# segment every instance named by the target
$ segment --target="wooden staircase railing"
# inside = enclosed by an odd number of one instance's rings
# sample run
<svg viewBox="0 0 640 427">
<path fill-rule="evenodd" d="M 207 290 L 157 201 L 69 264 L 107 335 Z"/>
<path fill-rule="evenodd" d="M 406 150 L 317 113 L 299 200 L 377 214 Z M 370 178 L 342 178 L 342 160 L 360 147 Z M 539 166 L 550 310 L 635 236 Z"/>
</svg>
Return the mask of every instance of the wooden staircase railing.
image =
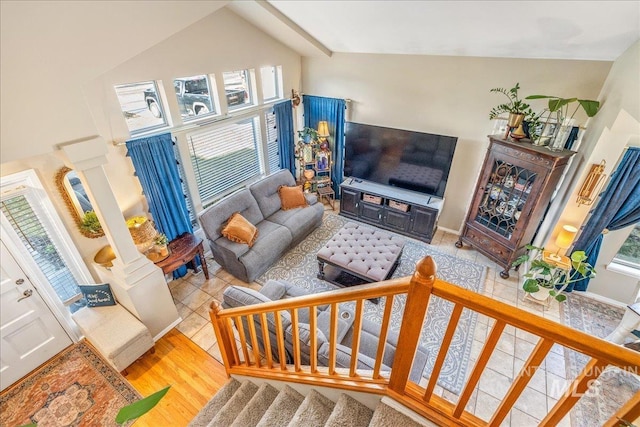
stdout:
<svg viewBox="0 0 640 427">
<path fill-rule="evenodd" d="M 600 339 L 436 278 L 436 266 L 430 256 L 418 262 L 413 276 L 312 295 L 223 310 L 217 302 L 211 305 L 210 315 L 227 373 L 327 386 L 389 395 L 438 425 L 481 426 L 498 426 L 505 418 L 555 343 L 590 357 L 588 363 L 539 425 L 555 426 L 575 405 L 607 366 L 616 366 L 631 375 L 640 374 L 640 353 Z M 489 421 L 482 420 L 465 409 L 507 325 L 538 336 L 537 344 Z M 496 320 L 456 402 L 437 396 L 434 390 L 463 309 L 474 311 Z M 432 370 L 425 385 L 408 380 L 426 312 L 432 295 L 454 303 L 453 310 Z M 365 299 L 386 298 L 374 370 L 357 370 L 357 356 Z M 316 351 L 310 351 L 310 365 L 301 364 L 298 310 L 309 309 L 310 349 L 317 349 L 317 306 L 331 305 L 328 367 L 319 366 Z M 336 367 L 338 303 L 355 302 L 354 333 L 350 367 L 346 370 Z M 380 372 L 394 299 L 399 294 L 407 294 L 406 303 L 391 373 Z M 618 426 L 621 420 L 633 421 L 640 416 L 640 392 L 638 392 L 609 419 L 604 426 Z M 290 311 L 293 337 L 293 364 L 287 364 L 285 357 L 285 341 L 280 312 Z M 279 364 L 275 363 L 268 331 L 268 315 L 275 320 Z M 258 333 L 264 342 L 265 355 L 259 352 Z M 243 327 L 234 328 L 234 321 L 237 326 L 247 321 L 249 333 L 247 337 Z M 255 316 L 260 319 L 261 330 L 256 330 Z"/>
</svg>

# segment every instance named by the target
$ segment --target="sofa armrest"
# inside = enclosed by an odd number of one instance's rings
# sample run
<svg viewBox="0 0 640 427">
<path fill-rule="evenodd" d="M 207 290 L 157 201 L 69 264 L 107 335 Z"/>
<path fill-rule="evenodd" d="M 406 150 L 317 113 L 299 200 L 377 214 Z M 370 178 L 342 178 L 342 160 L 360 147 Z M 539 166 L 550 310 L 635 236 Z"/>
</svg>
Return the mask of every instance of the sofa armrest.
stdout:
<svg viewBox="0 0 640 427">
<path fill-rule="evenodd" d="M 305 193 L 304 195 L 307 202 L 309 206 L 315 205 L 318 201 L 317 195 L 309 193 Z"/>
</svg>

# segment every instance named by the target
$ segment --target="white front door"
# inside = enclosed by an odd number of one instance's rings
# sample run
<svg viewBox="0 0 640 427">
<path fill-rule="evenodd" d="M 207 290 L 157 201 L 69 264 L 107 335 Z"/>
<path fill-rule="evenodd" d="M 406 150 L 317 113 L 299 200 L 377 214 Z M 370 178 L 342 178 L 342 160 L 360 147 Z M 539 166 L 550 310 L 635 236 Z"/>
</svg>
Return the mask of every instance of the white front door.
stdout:
<svg viewBox="0 0 640 427">
<path fill-rule="evenodd" d="M 0 390 L 3 390 L 72 344 L 71 340 L 32 284 L 6 247 L 4 243 L 0 241 L 1 252 L 0 281 Z"/>
</svg>

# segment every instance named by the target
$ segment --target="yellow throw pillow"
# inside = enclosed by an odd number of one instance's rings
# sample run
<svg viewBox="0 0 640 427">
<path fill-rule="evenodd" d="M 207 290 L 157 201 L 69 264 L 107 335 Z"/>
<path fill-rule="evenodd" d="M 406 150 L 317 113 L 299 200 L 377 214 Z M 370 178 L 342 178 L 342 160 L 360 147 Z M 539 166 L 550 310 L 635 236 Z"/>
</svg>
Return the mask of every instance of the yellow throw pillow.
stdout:
<svg viewBox="0 0 640 427">
<path fill-rule="evenodd" d="M 301 185 L 293 187 L 280 186 L 278 190 L 279 195 L 281 200 L 282 210 L 287 210 L 307 206 L 308 204 L 303 192 Z"/>
<path fill-rule="evenodd" d="M 232 241 L 238 243 L 242 243 L 246 244 L 250 247 L 252 247 L 258 235 L 258 231 L 256 227 L 247 220 L 238 212 L 235 212 L 230 218 L 222 230 L 222 235 Z"/>
</svg>

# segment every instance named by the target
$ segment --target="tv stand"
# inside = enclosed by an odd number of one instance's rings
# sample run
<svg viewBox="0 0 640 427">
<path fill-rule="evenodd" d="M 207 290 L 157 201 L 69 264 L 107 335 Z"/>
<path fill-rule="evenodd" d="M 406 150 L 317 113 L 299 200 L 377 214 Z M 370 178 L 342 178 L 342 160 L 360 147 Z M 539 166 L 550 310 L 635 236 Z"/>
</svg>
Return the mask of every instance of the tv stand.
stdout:
<svg viewBox="0 0 640 427">
<path fill-rule="evenodd" d="M 437 220 L 445 199 L 395 187 L 379 184 L 353 178 L 347 178 L 341 185 L 341 192 L 340 215 L 350 218 L 417 239 L 425 242 L 430 243 L 437 228 Z"/>
</svg>

